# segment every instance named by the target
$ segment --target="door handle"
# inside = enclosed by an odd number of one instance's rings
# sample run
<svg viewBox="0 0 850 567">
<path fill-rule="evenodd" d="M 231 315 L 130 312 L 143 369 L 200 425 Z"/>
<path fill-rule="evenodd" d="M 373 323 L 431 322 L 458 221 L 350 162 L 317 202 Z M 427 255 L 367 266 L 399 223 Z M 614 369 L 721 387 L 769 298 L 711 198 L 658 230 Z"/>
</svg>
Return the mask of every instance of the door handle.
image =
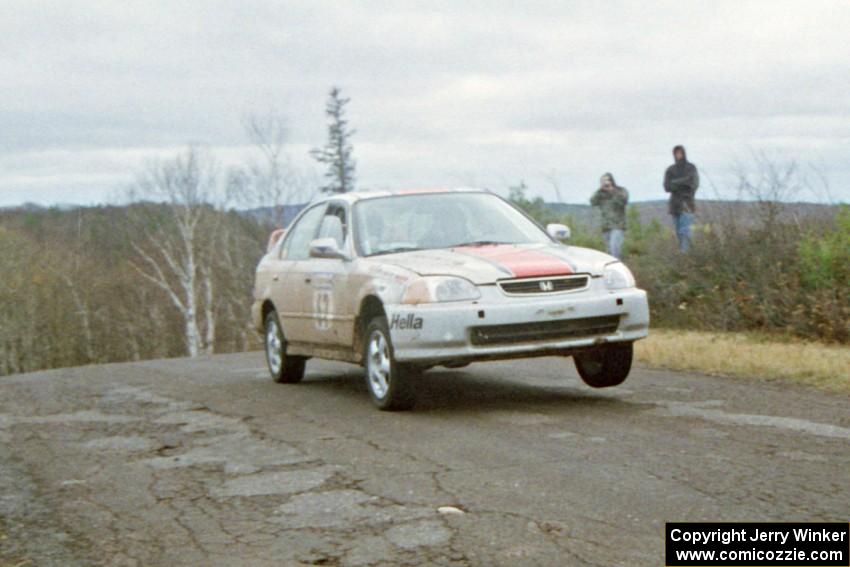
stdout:
<svg viewBox="0 0 850 567">
<path fill-rule="evenodd" d="M 279 276 L 278 275 L 274 275 L 272 279 L 274 280 L 272 281 L 277 281 L 279 280 Z"/>
</svg>

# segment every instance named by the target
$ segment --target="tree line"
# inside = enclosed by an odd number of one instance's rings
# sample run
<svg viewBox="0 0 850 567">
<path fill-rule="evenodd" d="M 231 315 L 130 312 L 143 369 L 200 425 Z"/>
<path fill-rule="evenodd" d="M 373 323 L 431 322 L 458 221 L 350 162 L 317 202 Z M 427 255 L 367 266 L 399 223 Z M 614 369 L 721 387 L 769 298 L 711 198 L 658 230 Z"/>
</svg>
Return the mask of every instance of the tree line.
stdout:
<svg viewBox="0 0 850 567">
<path fill-rule="evenodd" d="M 355 169 L 350 129 L 345 114 L 347 99 L 335 88 L 328 97 L 328 143 L 311 154 L 327 169 L 322 183 L 291 165 L 287 157 L 285 121 L 275 113 L 246 117 L 245 130 L 255 150 L 244 165 L 222 171 L 210 151 L 192 146 L 170 159 L 150 163 L 140 170 L 130 192 L 131 204 L 123 206 L 82 207 L 69 210 L 27 207 L 0 212 L 0 375 L 64 366 L 241 351 L 260 346 L 249 321 L 254 269 L 264 251 L 269 231 L 284 224 L 287 205 L 308 200 L 318 192 L 345 192 L 354 189 Z M 796 168 L 762 160 L 756 164 L 757 176 L 740 175 L 738 184 L 749 200 L 714 214 L 702 214 L 690 253 L 677 252 L 671 230 L 658 222 L 643 223 L 634 206 L 629 211 L 625 255 L 640 285 L 649 291 L 653 325 L 702 329 L 759 331 L 838 342 L 850 342 L 850 209 L 846 205 L 825 223 L 787 214 L 789 196 L 799 180 Z M 560 216 L 539 199 L 528 199 L 524 183 L 511 188 L 509 198 L 541 222 L 564 222 L 573 228 L 573 244 L 603 249 L 600 237 L 585 219 Z M 253 206 L 260 214 L 245 214 Z"/>
<path fill-rule="evenodd" d="M 354 189 L 355 164 L 346 112 L 347 99 L 334 87 L 327 102 L 328 138 L 326 145 L 310 152 L 326 168 L 325 181 L 320 187 L 311 174 L 294 168 L 286 153 L 287 133 L 284 118 L 276 112 L 246 116 L 243 126 L 255 151 L 243 166 L 221 171 L 212 153 L 194 145 L 170 159 L 147 163 L 129 189 L 130 206 L 84 207 L 68 210 L 27 207 L 0 212 L 0 375 L 72 365 L 239 351 L 258 345 L 249 318 L 254 268 L 264 251 L 269 230 L 284 225 L 287 204 L 307 201 L 317 192 L 346 192 Z M 254 207 L 262 214 L 252 216 L 236 211 Z"/>
</svg>

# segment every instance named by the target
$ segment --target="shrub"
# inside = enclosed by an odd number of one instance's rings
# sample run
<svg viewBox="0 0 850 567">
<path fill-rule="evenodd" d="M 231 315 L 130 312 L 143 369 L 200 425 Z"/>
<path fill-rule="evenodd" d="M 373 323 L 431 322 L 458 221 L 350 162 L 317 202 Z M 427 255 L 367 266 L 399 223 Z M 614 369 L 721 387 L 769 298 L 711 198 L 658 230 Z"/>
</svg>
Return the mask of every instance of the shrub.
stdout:
<svg viewBox="0 0 850 567">
<path fill-rule="evenodd" d="M 847 286 L 850 281 L 850 205 L 843 205 L 836 216 L 834 228 L 828 231 L 810 231 L 803 236 L 799 244 L 799 252 L 801 276 L 803 282 L 808 288 L 821 290 L 836 287 Z"/>
<path fill-rule="evenodd" d="M 630 206 L 624 255 L 640 286 L 648 291 L 653 325 L 708 330 L 770 332 L 837 342 L 850 342 L 850 207 L 842 206 L 832 223 L 810 220 L 805 222 L 781 213 L 782 205 L 758 202 L 751 205 L 739 203 L 714 217 L 705 216 L 694 227 L 693 246 L 686 255 L 678 251 L 672 229 L 654 221 L 644 225 L 636 208 Z M 541 222 L 564 222 L 573 229 L 571 244 L 604 250 L 600 232 L 569 217 L 554 219 L 541 200 L 528 200 L 523 191 L 511 193 L 515 202 Z M 763 210 L 773 211 L 770 215 L 758 214 Z"/>
</svg>

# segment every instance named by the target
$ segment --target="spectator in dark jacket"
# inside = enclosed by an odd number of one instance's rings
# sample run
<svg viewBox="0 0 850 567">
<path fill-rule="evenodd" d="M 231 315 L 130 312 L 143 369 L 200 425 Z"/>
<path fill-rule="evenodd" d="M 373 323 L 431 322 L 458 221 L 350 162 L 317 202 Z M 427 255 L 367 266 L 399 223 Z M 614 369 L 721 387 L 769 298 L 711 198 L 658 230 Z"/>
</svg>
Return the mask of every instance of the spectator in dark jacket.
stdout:
<svg viewBox="0 0 850 567">
<path fill-rule="evenodd" d="M 619 259 L 621 258 L 626 226 L 626 206 L 628 202 L 628 193 L 625 188 L 617 186 L 611 173 L 605 173 L 600 180 L 600 187 L 591 198 L 591 205 L 600 209 L 602 222 L 603 237 L 609 254 Z"/>
<path fill-rule="evenodd" d="M 670 194 L 669 203 L 669 212 L 673 219 L 680 250 L 684 252 L 688 250 L 690 245 L 691 227 L 695 212 L 695 194 L 699 185 L 699 176 L 696 166 L 688 161 L 684 146 L 678 145 L 673 148 L 675 163 L 667 168 L 664 179 L 664 190 Z"/>
</svg>

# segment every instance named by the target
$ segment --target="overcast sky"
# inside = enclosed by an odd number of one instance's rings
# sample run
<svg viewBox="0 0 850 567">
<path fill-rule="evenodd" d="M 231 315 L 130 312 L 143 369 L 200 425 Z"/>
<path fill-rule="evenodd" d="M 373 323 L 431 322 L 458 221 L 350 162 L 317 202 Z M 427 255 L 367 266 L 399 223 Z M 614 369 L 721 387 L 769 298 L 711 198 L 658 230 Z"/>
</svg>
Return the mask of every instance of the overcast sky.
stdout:
<svg viewBox="0 0 850 567">
<path fill-rule="evenodd" d="M 291 159 L 302 167 L 315 167 L 306 152 L 325 141 L 324 104 L 328 88 L 336 83 L 350 99 L 359 188 L 476 185 L 502 191 L 523 178 L 534 193 L 554 201 L 550 179 L 556 179 L 567 202 L 585 202 L 603 173 L 610 170 L 636 201 L 664 197 L 660 181 L 674 143 L 686 144 L 691 158 L 724 196 L 733 196 L 726 183 L 732 165 L 756 149 L 826 171 L 834 200 L 850 201 L 850 10 L 849 1 L 497 2 L 450 1 L 396 2 L 181 0 L 131 2 L 3 0 L 0 21 L 0 206 L 25 202 L 86 204 L 115 201 L 147 158 L 170 155 L 189 142 L 205 144 L 224 166 L 244 158 L 247 144 L 240 117 L 275 107 L 288 118 Z"/>
</svg>

